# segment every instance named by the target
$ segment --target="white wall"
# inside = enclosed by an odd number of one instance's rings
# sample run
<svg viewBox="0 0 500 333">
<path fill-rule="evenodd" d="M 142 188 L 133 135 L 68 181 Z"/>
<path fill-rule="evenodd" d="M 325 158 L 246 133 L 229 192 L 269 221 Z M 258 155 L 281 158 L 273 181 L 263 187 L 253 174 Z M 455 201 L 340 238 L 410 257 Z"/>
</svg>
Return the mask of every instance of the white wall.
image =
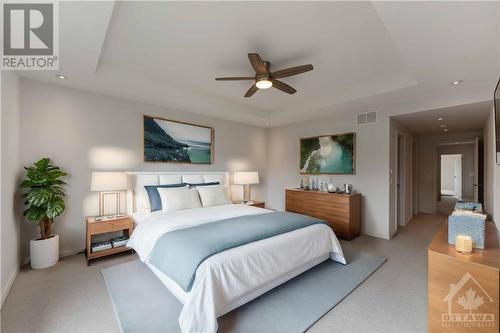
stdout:
<svg viewBox="0 0 500 333">
<path fill-rule="evenodd" d="M 17 187 L 20 175 L 19 162 L 20 109 L 19 108 L 19 79 L 15 73 L 8 71 L 1 71 L 1 109 L 0 113 L 1 133 L 1 158 L 0 201 L 1 223 L 0 234 L 1 232 L 1 299 L 2 305 L 18 272 L 21 263 L 20 250 L 20 235 L 21 215 L 22 209 L 18 203 Z"/>
<path fill-rule="evenodd" d="M 389 229 L 391 237 L 397 232 L 396 225 L 396 199 L 397 181 L 396 177 L 397 171 L 397 138 L 398 132 L 402 137 L 402 146 L 403 150 L 402 157 L 403 162 L 401 166 L 402 172 L 402 179 L 406 185 L 402 194 L 402 201 L 405 203 L 402 205 L 403 213 L 402 212 L 403 217 L 401 225 L 405 225 L 410 221 L 413 216 L 413 211 L 412 207 L 414 203 L 413 197 L 414 191 L 412 185 L 413 161 L 413 144 L 416 140 L 414 135 L 405 127 L 391 117 L 390 122 L 390 168 L 389 172 L 392 176 L 392 180 L 389 185 L 390 186 L 389 193 Z"/>
<path fill-rule="evenodd" d="M 495 144 L 495 124 L 494 111 L 492 110 L 483 130 L 484 136 L 483 135 L 484 149 L 484 209 L 486 213 L 492 216 L 494 211 L 495 187 L 495 169 L 496 167 L 495 154 L 496 149 Z"/>
<path fill-rule="evenodd" d="M 418 156 L 419 166 L 418 180 L 419 184 L 419 210 L 421 213 L 434 214 L 436 211 L 437 195 L 439 178 L 438 175 L 439 154 L 463 154 L 464 159 L 463 166 L 463 179 L 462 184 L 464 197 L 473 196 L 473 176 L 474 144 L 458 145 L 441 145 L 439 144 L 456 142 L 473 141 L 475 137 L 482 137 L 482 132 L 467 132 L 465 133 L 453 133 L 442 135 L 433 135 L 420 137 L 418 146 L 419 148 Z"/>
<path fill-rule="evenodd" d="M 484 162 L 485 166 L 484 177 L 484 209 L 493 219 L 496 223 L 498 230 L 500 230 L 500 164 L 496 164 L 495 129 L 495 117 L 493 108 L 484 129 Z"/>
<path fill-rule="evenodd" d="M 69 172 L 67 191 L 67 210 L 62 216 L 56 219 L 55 230 L 61 237 L 61 255 L 67 255 L 83 249 L 85 245 L 85 229 L 84 216 L 98 214 L 98 198 L 96 193 L 89 192 L 91 172 L 95 170 L 172 171 L 231 171 L 246 170 L 259 171 L 262 185 L 252 187 L 253 199 L 265 199 L 264 187 L 266 182 L 267 129 L 244 125 L 233 122 L 105 96 L 29 80 L 21 79 L 22 100 L 21 105 L 21 160 L 23 165 L 28 165 L 44 156 L 50 157 L 58 165 Z M 214 127 L 215 133 L 215 156 L 213 165 L 164 164 L 160 163 L 144 163 L 142 153 L 142 114 L 157 116 Z M 38 229 L 24 222 L 22 230 L 22 244 L 25 258 L 27 254 L 29 239 L 37 235 Z"/>
<path fill-rule="evenodd" d="M 323 178 L 332 179 L 334 184 L 352 183 L 355 190 L 363 194 L 362 206 L 363 214 L 362 233 L 370 235 L 389 239 L 388 219 L 389 195 L 388 191 L 389 175 L 389 122 L 387 117 L 379 113 L 378 123 L 356 126 L 354 113 L 344 113 L 325 118 L 308 121 L 269 129 L 267 200 L 268 207 L 280 210 L 284 209 L 285 188 L 298 186 L 301 177 L 299 171 L 299 138 L 350 132 L 356 132 L 356 173 L 352 175 L 327 175 Z"/>
</svg>

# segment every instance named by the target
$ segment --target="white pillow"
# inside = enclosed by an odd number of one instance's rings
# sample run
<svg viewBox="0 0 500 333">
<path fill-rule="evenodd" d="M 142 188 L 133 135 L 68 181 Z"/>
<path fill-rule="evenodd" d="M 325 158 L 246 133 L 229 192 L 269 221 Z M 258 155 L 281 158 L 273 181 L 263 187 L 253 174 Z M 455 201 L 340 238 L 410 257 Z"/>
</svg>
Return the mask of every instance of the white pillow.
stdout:
<svg viewBox="0 0 500 333">
<path fill-rule="evenodd" d="M 138 188 L 135 189 L 135 193 L 136 209 L 137 212 L 151 212 L 150 204 L 148 195 L 143 185 L 142 187 Z"/>
<path fill-rule="evenodd" d="M 183 187 L 184 188 L 158 188 L 162 204 L 162 212 L 168 212 L 187 209 L 198 208 L 202 207 L 200 201 L 199 195 L 197 189 L 191 189 Z"/>
<path fill-rule="evenodd" d="M 230 204 L 232 203 L 228 196 L 227 192 L 225 188 L 221 186 L 213 185 L 215 186 L 209 186 L 197 187 L 196 189 L 199 193 L 203 207 L 217 206 L 220 205 Z"/>
</svg>

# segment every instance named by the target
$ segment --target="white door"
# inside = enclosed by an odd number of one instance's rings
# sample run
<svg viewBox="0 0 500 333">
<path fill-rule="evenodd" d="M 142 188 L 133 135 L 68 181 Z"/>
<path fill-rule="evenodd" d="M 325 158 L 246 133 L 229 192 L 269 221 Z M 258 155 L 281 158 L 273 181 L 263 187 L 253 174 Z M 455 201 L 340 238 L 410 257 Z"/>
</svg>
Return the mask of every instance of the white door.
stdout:
<svg viewBox="0 0 500 333">
<path fill-rule="evenodd" d="M 441 195 L 452 196 L 458 199 L 462 199 L 462 181 L 463 177 L 462 170 L 462 160 L 463 162 L 462 154 L 441 154 L 440 181 Z"/>
<path fill-rule="evenodd" d="M 479 197 L 479 146 L 479 138 L 477 137 L 475 138 L 474 147 L 474 181 L 473 185 L 474 197 L 474 201 L 478 203 Z"/>
</svg>

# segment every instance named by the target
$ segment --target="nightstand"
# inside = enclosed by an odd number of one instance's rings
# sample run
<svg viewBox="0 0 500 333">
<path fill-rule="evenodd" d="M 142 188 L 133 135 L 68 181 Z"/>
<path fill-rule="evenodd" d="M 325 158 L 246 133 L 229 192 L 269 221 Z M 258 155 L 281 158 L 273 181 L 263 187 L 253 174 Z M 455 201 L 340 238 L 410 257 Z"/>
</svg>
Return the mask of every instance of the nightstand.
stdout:
<svg viewBox="0 0 500 333">
<path fill-rule="evenodd" d="M 134 225 L 132 218 L 129 216 L 121 216 L 123 217 L 112 218 L 96 221 L 94 217 L 86 217 L 86 249 L 87 265 L 89 265 L 90 260 L 103 257 L 114 254 L 128 251 L 132 252 L 131 249 L 124 246 L 118 247 L 96 252 L 92 252 L 92 236 L 119 231 L 123 231 L 126 237 L 129 238 L 133 231 Z"/>
<path fill-rule="evenodd" d="M 255 201 L 254 200 L 253 204 L 250 204 L 250 206 L 258 207 L 261 208 L 265 208 L 265 202 Z"/>
<path fill-rule="evenodd" d="M 265 208 L 265 202 L 257 201 L 253 201 L 253 203 L 249 204 L 245 204 L 247 205 L 261 208 Z M 245 203 L 239 202 L 235 202 L 239 204 L 243 204 Z"/>
</svg>

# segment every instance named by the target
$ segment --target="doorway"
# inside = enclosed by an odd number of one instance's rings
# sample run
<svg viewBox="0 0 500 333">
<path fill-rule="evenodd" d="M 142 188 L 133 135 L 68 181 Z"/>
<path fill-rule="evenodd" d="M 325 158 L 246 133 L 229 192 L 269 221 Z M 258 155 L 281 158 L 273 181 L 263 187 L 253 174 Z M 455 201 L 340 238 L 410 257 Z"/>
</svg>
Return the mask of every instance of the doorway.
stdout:
<svg viewBox="0 0 500 333">
<path fill-rule="evenodd" d="M 451 197 L 457 200 L 461 200 L 463 191 L 462 185 L 463 173 L 463 154 L 441 154 L 440 181 L 440 193 L 443 201 L 447 197 Z"/>
</svg>

